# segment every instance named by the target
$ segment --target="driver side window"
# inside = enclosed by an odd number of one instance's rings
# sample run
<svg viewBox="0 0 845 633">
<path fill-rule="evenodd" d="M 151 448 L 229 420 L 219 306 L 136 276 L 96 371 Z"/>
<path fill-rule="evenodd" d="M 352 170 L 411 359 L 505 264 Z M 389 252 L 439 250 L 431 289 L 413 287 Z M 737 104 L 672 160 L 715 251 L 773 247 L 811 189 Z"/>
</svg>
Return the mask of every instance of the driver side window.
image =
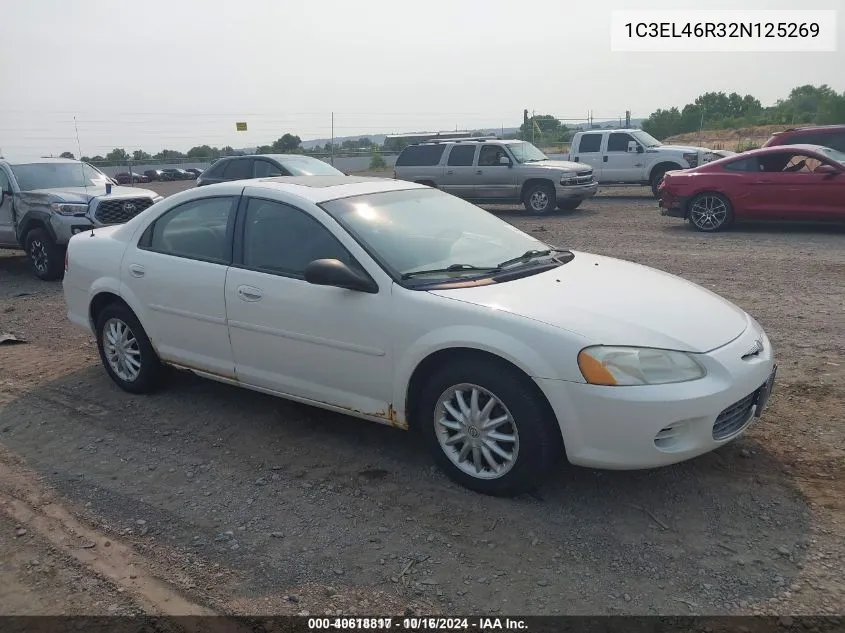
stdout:
<svg viewBox="0 0 845 633">
<path fill-rule="evenodd" d="M 482 145 L 477 164 L 480 166 L 502 166 L 499 161 L 501 157 L 507 157 L 504 151 L 500 146 L 494 145 Z"/>
</svg>

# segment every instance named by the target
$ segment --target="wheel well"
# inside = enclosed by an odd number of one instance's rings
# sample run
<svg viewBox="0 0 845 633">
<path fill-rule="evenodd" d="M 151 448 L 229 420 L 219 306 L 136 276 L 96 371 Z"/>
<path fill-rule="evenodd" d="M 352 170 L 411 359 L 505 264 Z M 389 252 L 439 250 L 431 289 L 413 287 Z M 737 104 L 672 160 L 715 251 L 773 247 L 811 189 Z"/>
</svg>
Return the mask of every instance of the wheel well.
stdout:
<svg viewBox="0 0 845 633">
<path fill-rule="evenodd" d="M 523 185 L 520 194 L 520 201 L 524 202 L 526 192 L 533 186 L 539 184 L 544 184 L 551 185 L 554 189 L 554 182 L 550 180 L 546 179 L 538 178 L 527 179 Z"/>
<path fill-rule="evenodd" d="M 89 315 L 92 325 L 96 327 L 96 323 L 100 313 L 108 306 L 114 304 L 119 304 L 124 306 L 131 310 L 131 308 L 122 298 L 115 294 L 110 292 L 102 292 L 94 296 L 89 308 Z"/>
<path fill-rule="evenodd" d="M 43 229 L 49 233 L 49 230 L 46 224 L 40 219 L 33 218 L 25 221 L 20 232 L 20 242 L 22 246 L 25 242 L 27 234 L 33 230 L 38 229 Z"/>
<path fill-rule="evenodd" d="M 666 171 L 677 169 L 682 169 L 681 165 L 671 162 L 662 162 L 653 166 L 649 174 L 649 182 L 650 184 L 655 174 L 661 171 L 665 172 Z"/>
<path fill-rule="evenodd" d="M 518 372 L 526 378 L 525 382 L 538 398 L 550 418 L 554 419 L 558 434 L 563 446 L 563 439 L 552 407 L 545 395 L 536 383 L 523 370 L 507 360 L 492 353 L 471 348 L 449 348 L 432 353 L 421 361 L 415 369 L 409 381 L 405 403 L 406 419 L 409 424 L 409 428 L 413 430 L 416 425 L 416 409 L 426 378 L 443 365 L 466 359 L 476 359 L 481 363 L 498 365 Z"/>
</svg>

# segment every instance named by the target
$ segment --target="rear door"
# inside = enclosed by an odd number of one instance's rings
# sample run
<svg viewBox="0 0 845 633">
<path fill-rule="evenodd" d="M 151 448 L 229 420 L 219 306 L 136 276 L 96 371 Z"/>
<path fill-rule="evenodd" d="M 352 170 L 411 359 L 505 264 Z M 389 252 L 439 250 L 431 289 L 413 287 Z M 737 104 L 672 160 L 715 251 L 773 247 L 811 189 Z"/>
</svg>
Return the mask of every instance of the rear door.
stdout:
<svg viewBox="0 0 845 633">
<path fill-rule="evenodd" d="M 231 262 L 235 211 L 240 195 L 222 195 L 186 202 L 166 211 L 147 228 L 136 243 L 128 247 L 121 264 L 121 280 L 132 303 L 140 312 L 139 317 L 162 359 L 194 369 L 234 379 L 234 362 L 228 335 L 224 289 L 227 271 Z"/>
<path fill-rule="evenodd" d="M 475 163 L 478 147 L 478 143 L 463 144 L 457 143 L 451 146 L 447 156 L 445 170 L 440 183 L 440 189 L 453 195 L 464 198 L 473 198 L 475 193 L 477 179 Z"/>
<path fill-rule="evenodd" d="M 601 182 L 606 181 L 603 171 L 604 164 L 603 159 L 602 146 L 604 134 L 601 132 L 590 132 L 583 133 L 574 152 L 571 153 L 571 157 L 574 162 L 580 162 L 589 165 L 593 168 L 594 176 L 596 180 Z"/>
<path fill-rule="evenodd" d="M 501 158 L 507 158 L 513 162 L 513 158 L 508 155 L 503 146 L 496 144 L 482 143 L 480 147 L 476 162 L 476 185 L 474 197 L 480 200 L 512 200 L 518 198 L 517 189 L 517 174 L 512 165 L 499 163 Z"/>
</svg>

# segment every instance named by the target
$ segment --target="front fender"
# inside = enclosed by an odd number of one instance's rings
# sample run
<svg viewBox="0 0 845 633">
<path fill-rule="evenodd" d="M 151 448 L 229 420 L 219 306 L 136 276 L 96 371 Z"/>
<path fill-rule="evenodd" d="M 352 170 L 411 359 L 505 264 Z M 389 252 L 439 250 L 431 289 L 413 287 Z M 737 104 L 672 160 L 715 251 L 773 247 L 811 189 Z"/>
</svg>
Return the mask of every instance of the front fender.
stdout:
<svg viewBox="0 0 845 633">
<path fill-rule="evenodd" d="M 504 333 L 500 330 L 481 326 L 451 326 L 428 332 L 413 342 L 401 356 L 395 368 L 393 394 L 394 409 L 401 422 L 407 423 L 406 414 L 407 394 L 410 381 L 415 370 L 424 359 L 439 351 L 458 348 L 472 349 L 487 352 L 508 361 L 532 377 L 555 379 L 560 379 L 559 372 L 535 349 L 524 342 Z"/>
</svg>

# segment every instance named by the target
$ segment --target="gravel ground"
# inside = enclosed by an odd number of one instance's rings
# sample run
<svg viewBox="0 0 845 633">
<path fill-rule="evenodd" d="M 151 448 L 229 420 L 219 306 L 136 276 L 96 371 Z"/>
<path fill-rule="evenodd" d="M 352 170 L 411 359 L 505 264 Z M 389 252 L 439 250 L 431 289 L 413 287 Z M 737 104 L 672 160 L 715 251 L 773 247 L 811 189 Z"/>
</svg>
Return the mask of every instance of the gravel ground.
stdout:
<svg viewBox="0 0 845 633">
<path fill-rule="evenodd" d="M 632 474 L 562 467 L 537 494 L 509 500 L 484 497 L 455 486 L 436 471 L 426 455 L 404 432 L 179 374 L 166 391 L 148 398 L 119 392 L 100 367 L 93 341 L 66 323 L 60 284 L 31 279 L 20 253 L 0 253 L 0 330 L 27 338 L 28 344 L 0 347 L 0 466 L 13 461 L 28 485 L 93 531 L 89 538 L 120 539 L 153 581 L 165 583 L 190 603 L 228 613 L 418 612 L 556 614 L 842 613 L 845 607 L 844 559 L 845 475 L 845 227 L 816 225 L 747 225 L 715 236 L 696 233 L 679 220 L 661 217 L 643 189 L 614 189 L 570 212 L 536 220 L 512 208 L 490 208 L 500 217 L 555 244 L 620 257 L 675 273 L 718 292 L 752 313 L 770 333 L 781 369 L 769 410 L 744 438 L 686 464 Z M 16 529 L 39 533 L 38 525 L 8 510 L 22 489 L 0 476 L 0 496 L 7 519 L 0 520 L 0 568 L 26 588 L 26 572 L 15 555 Z M 125 585 L 140 610 L 156 608 L 146 589 Z M 101 598 L 78 607 L 94 612 L 131 607 Z M 110 576 L 107 568 L 73 558 L 96 577 Z M 170 195 L 185 183 L 156 183 L 148 186 Z M 34 599 L 30 612 L 46 609 Z"/>
</svg>

